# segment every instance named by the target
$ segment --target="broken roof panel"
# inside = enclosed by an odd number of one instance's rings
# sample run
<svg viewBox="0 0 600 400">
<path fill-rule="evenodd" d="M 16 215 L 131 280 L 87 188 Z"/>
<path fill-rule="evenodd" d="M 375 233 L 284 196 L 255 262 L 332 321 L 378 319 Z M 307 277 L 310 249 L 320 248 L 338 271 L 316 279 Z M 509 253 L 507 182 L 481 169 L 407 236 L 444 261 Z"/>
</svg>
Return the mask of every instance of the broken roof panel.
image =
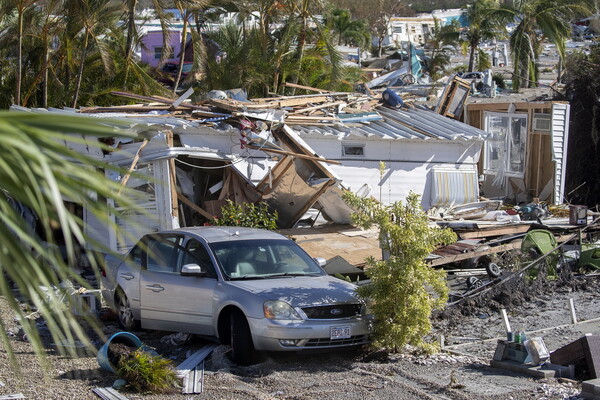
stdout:
<svg viewBox="0 0 600 400">
<path fill-rule="evenodd" d="M 419 108 L 405 109 L 394 109 L 378 107 L 377 111 L 384 119 L 373 121 L 358 127 L 336 126 L 294 126 L 295 130 L 301 133 L 319 133 L 325 135 L 334 135 L 343 140 L 351 135 L 360 136 L 370 136 L 375 135 L 385 139 L 421 139 L 430 140 L 434 139 L 449 140 L 471 140 L 484 139 L 488 136 L 486 132 L 463 123 L 443 116 L 431 111 Z"/>
</svg>

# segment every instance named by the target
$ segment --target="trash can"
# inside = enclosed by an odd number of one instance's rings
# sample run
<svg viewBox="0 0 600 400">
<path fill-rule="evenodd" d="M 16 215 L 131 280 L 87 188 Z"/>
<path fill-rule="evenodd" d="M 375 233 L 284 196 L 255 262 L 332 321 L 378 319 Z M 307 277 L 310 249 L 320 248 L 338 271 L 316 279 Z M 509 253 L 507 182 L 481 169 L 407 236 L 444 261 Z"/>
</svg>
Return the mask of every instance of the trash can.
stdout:
<svg viewBox="0 0 600 400">
<path fill-rule="evenodd" d="M 121 343 L 131 347 L 135 347 L 136 349 L 142 347 L 142 343 L 140 339 L 135 335 L 131 333 L 127 332 L 117 332 L 110 337 L 107 341 L 99 350 L 97 356 L 97 361 L 101 368 L 107 371 L 115 373 L 115 366 L 110 362 L 109 353 L 109 346 L 112 344 Z"/>
</svg>

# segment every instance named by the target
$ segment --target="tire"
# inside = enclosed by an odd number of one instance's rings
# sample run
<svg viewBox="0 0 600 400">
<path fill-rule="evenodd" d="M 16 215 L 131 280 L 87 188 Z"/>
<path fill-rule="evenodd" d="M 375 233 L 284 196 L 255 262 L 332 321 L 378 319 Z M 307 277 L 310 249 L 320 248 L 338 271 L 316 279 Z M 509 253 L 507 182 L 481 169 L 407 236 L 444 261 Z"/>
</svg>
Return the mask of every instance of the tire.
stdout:
<svg viewBox="0 0 600 400">
<path fill-rule="evenodd" d="M 234 362 L 240 365 L 250 365 L 256 363 L 258 359 L 258 354 L 254 347 L 250 330 L 248 323 L 244 315 L 240 312 L 233 312 L 230 317 L 230 319 L 232 358 Z"/>
<path fill-rule="evenodd" d="M 487 264 L 486 264 L 485 268 L 487 273 L 490 278 L 496 278 L 500 277 L 502 272 L 501 269 L 496 263 L 491 262 Z"/>
<path fill-rule="evenodd" d="M 139 328 L 139 322 L 133 318 L 133 312 L 131 308 L 130 303 L 127 297 L 123 292 L 124 291 L 119 290 L 117 297 L 117 317 L 119 325 L 126 331 L 130 331 L 135 330 Z"/>
<path fill-rule="evenodd" d="M 467 280 L 467 284 L 468 290 L 474 290 L 479 288 L 483 286 L 484 285 L 483 281 L 482 281 L 474 276 L 470 276 Z"/>
</svg>

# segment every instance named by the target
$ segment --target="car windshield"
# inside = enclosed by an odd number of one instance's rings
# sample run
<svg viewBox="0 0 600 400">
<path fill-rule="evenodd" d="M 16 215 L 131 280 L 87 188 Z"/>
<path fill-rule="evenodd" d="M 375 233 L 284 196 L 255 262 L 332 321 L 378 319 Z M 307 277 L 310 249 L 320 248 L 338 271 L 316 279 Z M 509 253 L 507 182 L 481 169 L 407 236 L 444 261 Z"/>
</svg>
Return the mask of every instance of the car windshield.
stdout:
<svg viewBox="0 0 600 400">
<path fill-rule="evenodd" d="M 247 240 L 243 241 L 232 241 L 209 244 L 217 259 L 221 270 L 226 279 L 232 280 L 253 279 L 266 279 L 278 277 L 311 276 L 324 275 L 325 273 L 308 254 L 292 241 L 286 240 Z"/>
</svg>

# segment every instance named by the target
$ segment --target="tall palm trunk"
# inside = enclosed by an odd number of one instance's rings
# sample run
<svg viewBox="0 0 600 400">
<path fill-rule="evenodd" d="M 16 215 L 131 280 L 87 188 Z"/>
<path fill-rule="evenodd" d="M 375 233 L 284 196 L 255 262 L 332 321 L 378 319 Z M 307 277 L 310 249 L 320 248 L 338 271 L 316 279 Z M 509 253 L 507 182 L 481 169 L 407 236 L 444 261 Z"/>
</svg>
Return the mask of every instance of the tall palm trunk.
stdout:
<svg viewBox="0 0 600 400">
<path fill-rule="evenodd" d="M 468 68 L 468 72 L 473 72 L 474 69 L 475 55 L 477 47 L 477 44 L 473 43 L 471 43 L 470 47 L 470 51 Z"/>
<path fill-rule="evenodd" d="M 48 66 L 49 58 L 49 47 L 47 34 L 45 31 L 44 35 L 43 58 L 44 56 L 43 64 L 42 69 L 43 67 L 42 91 L 42 108 L 48 108 L 48 80 L 49 70 Z"/>
<path fill-rule="evenodd" d="M 18 8 L 18 35 L 17 39 L 18 43 L 17 54 L 17 66 L 15 86 L 15 104 L 20 105 L 21 101 L 21 92 L 22 70 L 22 51 L 23 43 L 22 45 L 23 37 L 23 15 L 24 13 L 22 8 Z"/>
<path fill-rule="evenodd" d="M 86 30 L 84 41 L 82 57 L 79 68 L 73 102 L 72 108 L 77 108 L 78 97 L 80 90 L 82 79 L 84 68 L 85 61 L 87 57 L 88 47 L 89 35 L 89 31 Z"/>
<path fill-rule="evenodd" d="M 299 78 L 302 68 L 302 64 L 305 45 L 306 41 L 308 24 L 307 18 L 305 15 L 301 15 L 302 22 L 300 27 L 300 31 L 298 37 L 298 42 L 296 50 L 296 58 L 297 64 L 296 71 L 292 77 L 292 83 L 297 84 L 299 80 Z M 292 87 L 292 96 L 295 92 L 295 89 Z"/>
<path fill-rule="evenodd" d="M 135 34 L 136 29 L 135 20 L 135 9 L 137 4 L 137 0 L 128 0 L 128 26 L 126 46 L 126 58 L 128 62 L 131 57 L 133 50 L 133 42 Z"/>
<path fill-rule="evenodd" d="M 180 57 L 179 62 L 179 66 L 176 80 L 175 81 L 173 90 L 173 94 L 176 94 L 177 87 L 178 87 L 181 79 L 184 62 L 185 56 L 185 49 L 187 38 L 188 14 L 186 11 L 183 15 L 184 16 L 182 36 L 181 43 Z"/>
</svg>

